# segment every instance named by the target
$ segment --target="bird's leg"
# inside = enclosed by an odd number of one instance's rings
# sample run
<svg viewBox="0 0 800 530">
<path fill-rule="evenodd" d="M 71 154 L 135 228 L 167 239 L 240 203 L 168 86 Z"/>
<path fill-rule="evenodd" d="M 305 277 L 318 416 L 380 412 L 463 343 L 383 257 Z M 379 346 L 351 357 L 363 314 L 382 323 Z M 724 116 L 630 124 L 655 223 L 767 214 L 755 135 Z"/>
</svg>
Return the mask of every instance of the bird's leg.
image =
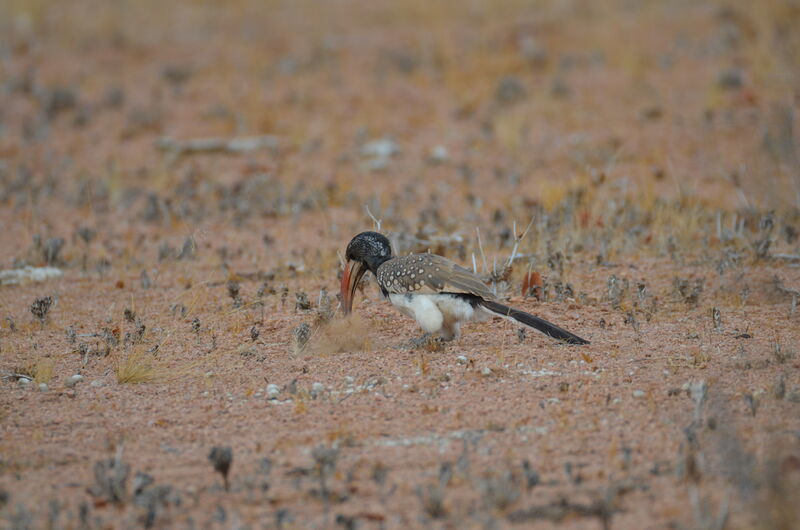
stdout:
<svg viewBox="0 0 800 530">
<path fill-rule="evenodd" d="M 433 351 L 439 351 L 443 349 L 445 341 L 446 340 L 439 335 L 434 333 L 424 333 L 422 336 L 414 338 L 400 345 L 400 349 L 427 349 Z"/>
<path fill-rule="evenodd" d="M 445 320 L 445 321 L 441 329 L 439 330 L 438 335 L 441 340 L 447 342 L 452 341 L 456 339 L 460 336 L 460 323 L 456 321 L 449 320 Z"/>
</svg>

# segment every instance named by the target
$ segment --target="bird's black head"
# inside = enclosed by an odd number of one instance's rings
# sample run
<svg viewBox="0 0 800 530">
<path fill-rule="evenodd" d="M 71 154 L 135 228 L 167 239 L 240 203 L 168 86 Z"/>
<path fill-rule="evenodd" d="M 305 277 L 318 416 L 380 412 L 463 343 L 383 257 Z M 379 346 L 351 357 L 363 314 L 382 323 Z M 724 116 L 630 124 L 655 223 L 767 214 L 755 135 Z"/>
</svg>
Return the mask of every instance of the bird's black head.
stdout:
<svg viewBox="0 0 800 530">
<path fill-rule="evenodd" d="M 379 266 L 392 257 L 390 242 L 385 236 L 376 232 L 367 231 L 356 235 L 349 243 L 346 250 L 346 262 L 342 277 L 341 286 L 342 307 L 345 314 L 351 312 L 354 295 L 359 282 L 364 273 L 368 270 L 375 274 Z"/>
<path fill-rule="evenodd" d="M 381 234 L 376 232 L 368 231 L 356 235 L 350 242 L 347 247 L 345 257 L 349 261 L 358 261 L 364 263 L 368 269 L 374 273 L 381 264 L 391 258 L 392 252 L 389 240 Z"/>
</svg>

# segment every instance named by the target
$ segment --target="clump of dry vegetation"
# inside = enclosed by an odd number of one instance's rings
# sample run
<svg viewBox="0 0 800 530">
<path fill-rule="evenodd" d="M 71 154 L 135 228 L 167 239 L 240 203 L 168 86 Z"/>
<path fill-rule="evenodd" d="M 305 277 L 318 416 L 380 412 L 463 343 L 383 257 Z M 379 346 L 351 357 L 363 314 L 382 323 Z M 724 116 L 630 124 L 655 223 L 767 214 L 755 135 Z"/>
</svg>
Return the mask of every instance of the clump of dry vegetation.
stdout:
<svg viewBox="0 0 800 530">
<path fill-rule="evenodd" d="M 165 374 L 162 371 L 157 365 L 156 360 L 151 353 L 141 348 L 135 348 L 125 354 L 119 354 L 114 363 L 114 371 L 118 384 L 138 384 L 156 381 L 163 378 Z"/>
<path fill-rule="evenodd" d="M 225 490 L 229 491 L 229 475 L 232 463 L 233 463 L 233 452 L 231 447 L 214 446 L 208 456 L 209 461 L 212 463 L 214 470 L 222 475 Z"/>
<path fill-rule="evenodd" d="M 46 296 L 35 299 L 30 308 L 30 310 L 33 315 L 40 323 L 43 328 L 48 318 L 48 314 L 53 302 L 52 296 Z"/>
</svg>

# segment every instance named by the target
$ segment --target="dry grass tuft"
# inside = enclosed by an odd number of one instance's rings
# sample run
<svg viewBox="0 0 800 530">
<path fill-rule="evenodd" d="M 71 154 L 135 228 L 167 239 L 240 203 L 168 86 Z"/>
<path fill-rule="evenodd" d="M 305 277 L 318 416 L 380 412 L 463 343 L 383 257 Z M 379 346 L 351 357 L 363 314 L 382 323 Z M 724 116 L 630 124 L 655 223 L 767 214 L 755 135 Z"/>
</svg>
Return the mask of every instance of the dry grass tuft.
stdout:
<svg viewBox="0 0 800 530">
<path fill-rule="evenodd" d="M 114 369 L 118 384 L 137 384 L 151 382 L 161 379 L 163 375 L 157 367 L 153 355 L 140 349 L 136 349 L 128 354 L 122 361 L 118 359 L 115 363 Z"/>
<path fill-rule="evenodd" d="M 35 383 L 40 384 L 42 383 L 49 384 L 54 374 L 54 370 L 55 364 L 53 360 L 45 357 L 39 357 L 26 371 L 32 378 Z"/>
</svg>

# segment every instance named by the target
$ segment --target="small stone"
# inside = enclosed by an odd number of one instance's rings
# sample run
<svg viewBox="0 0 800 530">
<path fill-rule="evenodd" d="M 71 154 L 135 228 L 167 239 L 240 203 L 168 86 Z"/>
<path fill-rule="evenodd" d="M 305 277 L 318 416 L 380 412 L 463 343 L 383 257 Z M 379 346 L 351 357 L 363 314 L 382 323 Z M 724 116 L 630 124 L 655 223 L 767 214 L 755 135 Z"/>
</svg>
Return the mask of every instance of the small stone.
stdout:
<svg viewBox="0 0 800 530">
<path fill-rule="evenodd" d="M 485 376 L 491 375 L 492 373 L 492 369 L 488 367 L 484 367 L 481 371 L 481 374 Z"/>
<path fill-rule="evenodd" d="M 52 267 L 36 267 L 26 266 L 18 269 L 0 270 L 0 286 L 5 285 L 17 285 L 27 283 L 40 283 L 52 278 L 59 278 L 64 274 L 60 269 Z"/>
<path fill-rule="evenodd" d="M 744 77 L 742 71 L 736 68 L 725 70 L 719 73 L 717 80 L 719 86 L 724 89 L 736 89 L 742 87 L 744 84 Z"/>
<path fill-rule="evenodd" d="M 323 392 L 324 392 L 325 388 L 323 384 L 318 382 L 316 382 L 312 384 L 311 391 L 311 395 L 315 398 Z"/>
<path fill-rule="evenodd" d="M 347 385 L 352 385 L 355 381 L 355 379 L 351 376 L 345 376 L 344 379 L 344 383 Z"/>
<path fill-rule="evenodd" d="M 399 153 L 400 149 L 397 143 L 393 140 L 389 138 L 383 138 L 369 141 L 361 147 L 361 154 L 366 157 L 383 158 L 387 158 L 395 155 Z"/>
<path fill-rule="evenodd" d="M 645 392 L 640 390 L 634 390 L 633 393 L 633 397 L 640 398 L 645 396 Z"/>
<path fill-rule="evenodd" d="M 449 153 L 446 147 L 442 145 L 436 145 L 431 151 L 428 158 L 428 162 L 431 164 L 439 164 L 446 163 L 449 159 Z"/>
<path fill-rule="evenodd" d="M 48 385 L 45 383 L 40 383 L 38 386 L 39 391 L 42 392 L 47 392 L 49 389 Z"/>
<path fill-rule="evenodd" d="M 281 392 L 281 390 L 279 386 L 275 384 L 268 384 L 266 389 L 267 395 L 270 399 L 277 398 L 277 397 Z"/>
<path fill-rule="evenodd" d="M 96 388 L 101 387 L 105 384 L 103 382 L 99 380 L 95 380 L 90 383 L 90 386 Z"/>
<path fill-rule="evenodd" d="M 19 385 L 24 388 L 27 388 L 31 381 L 30 379 L 23 377 L 22 377 L 18 379 L 18 381 Z"/>
<path fill-rule="evenodd" d="M 78 374 L 69 377 L 65 379 L 65 385 L 67 388 L 71 388 L 75 387 L 78 383 L 84 379 L 82 375 Z"/>
<path fill-rule="evenodd" d="M 386 169 L 391 158 L 398 154 L 400 151 L 398 144 L 389 138 L 384 138 L 371 141 L 363 145 L 361 149 L 361 154 L 365 159 L 365 164 L 367 168 L 373 171 L 380 171 Z"/>
<path fill-rule="evenodd" d="M 468 363 L 468 359 L 467 357 L 463 355 L 459 355 L 456 359 L 458 363 L 463 365 Z"/>
</svg>

